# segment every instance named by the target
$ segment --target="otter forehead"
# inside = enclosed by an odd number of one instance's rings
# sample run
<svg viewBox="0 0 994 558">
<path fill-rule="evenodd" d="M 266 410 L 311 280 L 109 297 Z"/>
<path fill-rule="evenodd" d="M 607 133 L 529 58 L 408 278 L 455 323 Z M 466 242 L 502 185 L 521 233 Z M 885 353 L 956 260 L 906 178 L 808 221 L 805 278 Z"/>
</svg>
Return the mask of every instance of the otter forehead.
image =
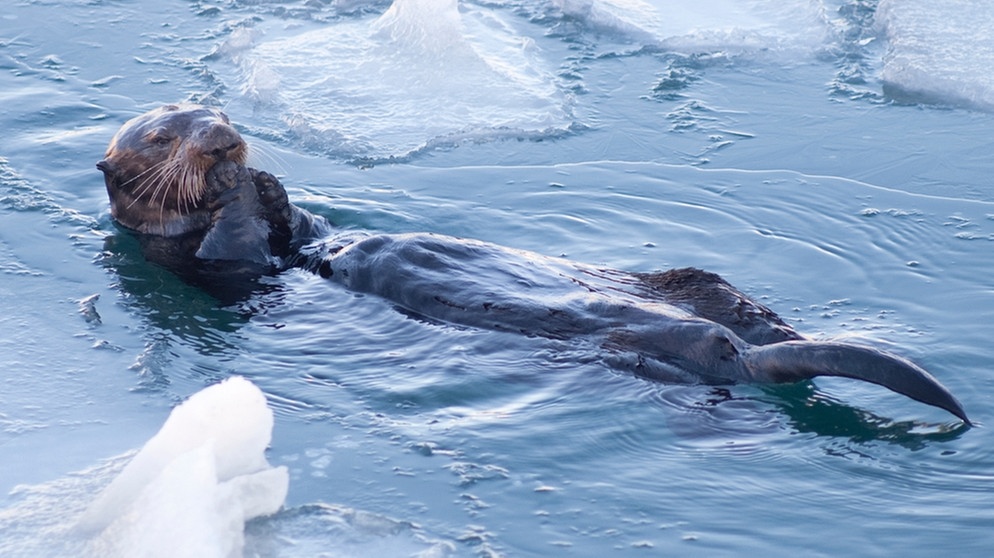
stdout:
<svg viewBox="0 0 994 558">
<path fill-rule="evenodd" d="M 221 123 L 230 126 L 230 120 L 223 112 L 215 108 L 192 104 L 173 104 L 163 106 L 140 115 L 127 121 L 115 135 L 111 142 L 108 153 L 120 146 L 133 146 L 146 139 L 157 134 L 175 137 L 183 138 L 189 135 L 191 131 L 201 129 L 206 125 L 213 123 Z"/>
</svg>

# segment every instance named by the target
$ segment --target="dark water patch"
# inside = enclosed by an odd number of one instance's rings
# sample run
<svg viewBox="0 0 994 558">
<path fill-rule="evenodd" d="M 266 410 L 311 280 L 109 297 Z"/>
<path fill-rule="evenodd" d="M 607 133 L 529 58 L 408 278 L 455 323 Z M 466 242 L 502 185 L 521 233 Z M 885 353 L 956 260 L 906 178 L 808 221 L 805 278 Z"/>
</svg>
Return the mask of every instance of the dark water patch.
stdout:
<svg viewBox="0 0 994 558">
<path fill-rule="evenodd" d="M 104 237 L 103 250 L 95 262 L 113 274 L 119 294 L 119 303 L 124 305 L 130 313 L 140 318 L 153 328 L 168 333 L 164 339 L 177 338 L 207 354 L 222 355 L 235 349 L 236 345 L 229 338 L 246 324 L 251 314 L 251 306 L 240 310 L 234 301 L 244 301 L 254 292 L 264 292 L 268 289 L 255 279 L 248 279 L 243 290 L 231 285 L 228 293 L 236 298 L 226 304 L 199 287 L 188 284 L 172 272 L 145 260 L 137 239 L 130 233 L 119 231 Z M 149 372 L 154 378 L 159 374 L 153 370 Z M 143 363 L 138 369 L 144 371 L 146 367 Z"/>
<path fill-rule="evenodd" d="M 969 427 L 961 423 L 929 423 L 918 421 L 895 421 L 878 415 L 870 411 L 851 406 L 827 394 L 819 392 L 810 382 L 795 385 L 765 388 L 764 392 L 775 397 L 781 411 L 786 415 L 788 427 L 800 433 L 809 433 L 821 436 L 846 438 L 854 447 L 864 443 L 878 441 L 894 444 L 912 450 L 921 450 L 935 443 L 954 441 L 969 431 Z"/>
</svg>

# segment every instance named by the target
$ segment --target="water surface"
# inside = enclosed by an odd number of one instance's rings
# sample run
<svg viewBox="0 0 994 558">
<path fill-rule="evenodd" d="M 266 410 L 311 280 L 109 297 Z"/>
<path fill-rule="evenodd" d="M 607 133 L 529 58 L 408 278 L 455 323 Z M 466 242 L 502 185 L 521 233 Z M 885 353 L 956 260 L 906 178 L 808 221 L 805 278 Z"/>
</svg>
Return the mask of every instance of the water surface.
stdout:
<svg viewBox="0 0 994 558">
<path fill-rule="evenodd" d="M 988 326 L 994 309 L 994 193 L 989 182 L 991 81 L 984 42 L 951 31 L 969 22 L 978 37 L 991 36 L 994 10 L 979 3 L 935 3 L 913 0 L 784 2 L 567 0 L 348 2 L 167 0 L 152 3 L 16 1 L 0 16 L 0 213 L 0 358 L 7 377 L 1 394 L 0 555 L 65 555 L 81 548 L 66 527 L 181 399 L 228 376 L 244 375 L 262 388 L 277 416 L 269 462 L 291 469 L 286 511 L 249 525 L 247 556 L 451 554 L 505 556 L 672 554 L 841 555 L 985 555 L 994 545 L 990 500 L 994 454 L 986 425 L 994 383 Z M 224 106 L 253 147 L 253 163 L 281 175 L 295 201 L 346 228 L 391 232 L 428 231 L 473 238 L 634 272 L 692 265 L 720 273 L 812 337 L 874 344 L 909 357 L 931 371 L 958 396 L 978 427 L 963 429 L 951 416 L 870 385 L 828 379 L 794 386 L 667 386 L 616 373 L 565 343 L 417 321 L 373 297 L 359 296 L 299 270 L 270 279 L 268 290 L 229 308 L 143 261 L 136 243 L 111 223 L 101 177 L 94 167 L 114 131 L 128 118 L 163 103 L 186 100 Z"/>
</svg>

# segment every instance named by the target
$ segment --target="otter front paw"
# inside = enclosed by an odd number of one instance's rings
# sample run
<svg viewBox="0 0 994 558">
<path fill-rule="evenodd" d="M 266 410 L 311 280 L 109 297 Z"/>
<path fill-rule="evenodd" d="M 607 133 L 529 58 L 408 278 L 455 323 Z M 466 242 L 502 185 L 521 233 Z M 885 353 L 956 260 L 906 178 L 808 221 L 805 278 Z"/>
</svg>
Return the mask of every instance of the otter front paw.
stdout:
<svg viewBox="0 0 994 558">
<path fill-rule="evenodd" d="M 221 161 L 209 170 L 205 177 L 207 188 L 205 200 L 211 215 L 211 224 L 196 254 L 197 258 L 215 260 L 241 260 L 269 264 L 272 257 L 269 243 L 270 225 L 265 218 L 266 209 L 262 207 L 250 172 L 246 167 L 230 161 Z"/>
<path fill-rule="evenodd" d="M 292 211 L 286 190 L 276 177 L 267 172 L 249 168 L 251 177 L 256 189 L 261 205 L 265 208 L 267 222 L 288 224 L 292 217 Z"/>
<path fill-rule="evenodd" d="M 216 217 L 216 213 L 239 198 L 243 202 L 253 201 L 257 196 L 251 174 L 247 168 L 232 161 L 221 161 L 214 165 L 207 173 L 205 177 L 206 187 L 205 200 L 211 213 Z"/>
</svg>

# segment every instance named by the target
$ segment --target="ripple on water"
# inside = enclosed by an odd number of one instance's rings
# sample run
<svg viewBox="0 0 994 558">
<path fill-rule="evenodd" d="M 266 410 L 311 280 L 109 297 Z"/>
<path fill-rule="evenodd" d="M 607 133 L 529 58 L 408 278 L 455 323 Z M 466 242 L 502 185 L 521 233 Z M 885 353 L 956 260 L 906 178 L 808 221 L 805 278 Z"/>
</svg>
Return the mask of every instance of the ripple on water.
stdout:
<svg viewBox="0 0 994 558">
<path fill-rule="evenodd" d="M 759 288 L 759 298 L 796 323 L 801 331 L 818 336 L 852 336 L 879 345 L 873 338 L 915 339 L 890 348 L 914 358 L 935 342 L 926 331 L 906 326 L 905 313 L 929 311 L 936 279 L 968 282 L 954 269 L 947 273 L 941 261 L 958 242 L 945 224 L 951 201 L 903 194 L 836 179 L 805 177 L 796 174 L 705 171 L 668 166 L 602 163 L 539 169 L 498 169 L 493 183 L 503 185 L 484 209 L 449 220 L 450 209 L 436 205 L 437 196 L 466 182 L 476 169 L 371 169 L 363 179 L 388 185 L 403 180 L 409 187 L 399 201 L 390 188 L 382 190 L 380 210 L 390 215 L 393 207 L 445 225 L 442 232 L 473 233 L 510 245 L 549 249 L 548 236 L 528 235 L 530 217 L 558 223 L 564 245 L 581 254 L 590 247 L 615 255 L 611 267 L 646 269 L 691 264 L 720 271 L 734 269 L 731 279 L 761 274 L 774 286 Z M 392 310 L 387 303 L 354 296 L 311 276 L 287 274 L 288 290 L 297 293 L 267 318 L 276 354 L 293 354 L 294 364 L 328 385 L 357 387 L 385 407 L 428 409 L 483 406 L 510 377 L 523 391 L 543 389 L 543 375 L 528 362 L 546 349 L 540 343 L 504 335 L 421 323 Z M 655 250 L 641 245 L 633 248 L 620 232 L 631 229 L 671 258 L 661 262 Z M 671 247 L 662 239 L 700 235 L 700 242 Z M 833 282 L 810 281 L 812 270 L 822 270 Z M 865 213 L 868 204 L 904 209 Z M 789 300 L 812 300 L 824 302 L 791 308 Z M 336 190 L 346 197 L 353 186 L 343 184 Z M 743 227 L 757 230 L 757 236 L 741 235 Z M 744 289 L 757 291 L 754 282 L 745 280 Z M 719 408 L 720 412 L 744 403 L 738 401 Z M 624 188 L 614 186 L 624 172 Z M 874 284 L 886 276 L 885 289 Z M 541 186 L 552 182 L 562 186 L 552 189 Z M 500 231 L 485 225 L 500 222 Z M 389 390 L 376 384 L 391 381 Z M 958 248 L 966 256 L 973 248 Z M 502 346 L 504 352 L 483 349 Z"/>
<path fill-rule="evenodd" d="M 342 506 L 319 504 L 310 504 L 283 510 L 267 520 L 248 523 L 246 530 L 246 552 L 262 556 L 315 556 L 328 554 L 346 556 L 447 556 L 456 550 L 455 542 L 431 533 L 422 527 L 410 522 L 398 520 L 383 515 Z M 285 546 L 288 540 L 293 540 L 292 546 Z"/>
</svg>

